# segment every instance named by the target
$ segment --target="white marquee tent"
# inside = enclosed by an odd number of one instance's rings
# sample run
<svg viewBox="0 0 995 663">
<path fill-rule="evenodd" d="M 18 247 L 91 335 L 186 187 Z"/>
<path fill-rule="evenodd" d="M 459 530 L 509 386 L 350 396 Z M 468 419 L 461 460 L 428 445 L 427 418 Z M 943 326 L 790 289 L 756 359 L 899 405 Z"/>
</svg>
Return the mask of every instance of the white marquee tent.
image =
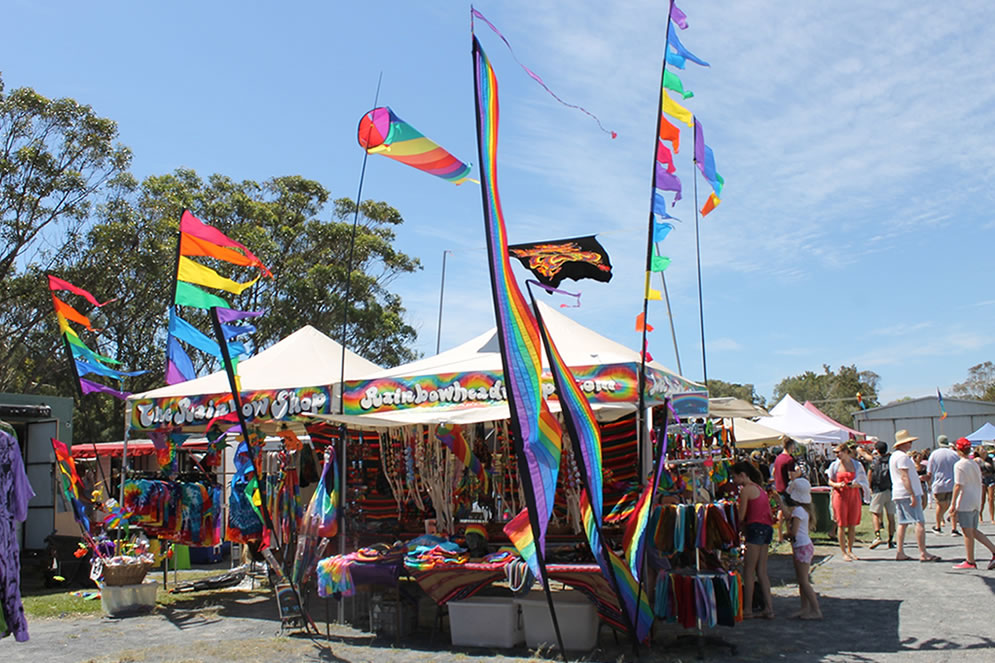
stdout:
<svg viewBox="0 0 995 663">
<path fill-rule="evenodd" d="M 758 423 L 787 435 L 800 442 L 808 442 L 823 446 L 830 446 L 849 440 L 849 433 L 844 429 L 811 412 L 789 395 L 785 395 L 777 405 L 770 410 L 771 416 L 759 419 Z"/>
</svg>

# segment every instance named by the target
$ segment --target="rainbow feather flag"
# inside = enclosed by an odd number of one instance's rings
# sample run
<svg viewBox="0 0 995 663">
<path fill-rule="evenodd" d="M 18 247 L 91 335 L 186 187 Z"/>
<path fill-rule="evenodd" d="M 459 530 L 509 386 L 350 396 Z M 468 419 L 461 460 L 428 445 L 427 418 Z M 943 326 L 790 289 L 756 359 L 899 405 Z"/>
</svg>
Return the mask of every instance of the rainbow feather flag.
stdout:
<svg viewBox="0 0 995 663">
<path fill-rule="evenodd" d="M 74 518 L 88 536 L 90 527 L 85 508 L 80 499 L 80 490 L 82 483 L 76 469 L 74 460 L 68 446 L 55 438 L 51 438 L 52 445 L 59 473 L 61 487 L 63 494 L 73 511 Z"/>
<path fill-rule="evenodd" d="M 647 594 L 638 590 L 638 582 L 628 566 L 607 545 L 602 536 L 601 529 L 603 509 L 603 470 L 600 431 L 593 410 L 548 332 L 531 289 L 530 295 L 559 401 L 565 425 L 571 439 L 583 482 L 580 504 L 582 522 L 591 550 L 603 573 L 615 589 L 619 604 L 635 634 L 638 641 L 645 641 L 648 637 L 653 617 Z"/>
<path fill-rule="evenodd" d="M 436 429 L 436 436 L 457 458 L 463 465 L 477 477 L 482 487 L 486 490 L 487 482 L 487 475 L 479 459 L 473 453 L 459 425 L 439 424 Z"/>
<path fill-rule="evenodd" d="M 497 155 L 499 112 L 497 77 L 475 36 L 473 46 L 478 143 L 483 207 L 493 299 L 513 433 L 519 449 L 520 466 L 529 516 L 519 515 L 508 524 L 505 530 L 537 578 L 545 582 L 545 577 L 537 556 L 544 548 L 545 534 L 552 509 L 561 456 L 561 429 L 541 396 L 541 362 L 538 326 L 513 275 L 508 249 L 507 232 L 497 184 Z M 524 525 L 524 519 L 530 519 L 531 528 Z"/>
<path fill-rule="evenodd" d="M 443 148 L 397 116 L 389 107 L 378 107 L 365 114 L 360 121 L 358 129 L 358 143 L 370 154 L 380 154 L 458 185 L 468 180 L 471 167 L 458 159 Z"/>
</svg>

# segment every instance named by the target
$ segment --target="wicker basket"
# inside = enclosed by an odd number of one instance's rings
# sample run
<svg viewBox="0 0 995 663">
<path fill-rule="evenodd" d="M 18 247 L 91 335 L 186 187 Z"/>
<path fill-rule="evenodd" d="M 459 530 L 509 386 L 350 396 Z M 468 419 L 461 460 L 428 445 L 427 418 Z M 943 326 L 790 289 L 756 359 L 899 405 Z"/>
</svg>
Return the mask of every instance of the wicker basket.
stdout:
<svg viewBox="0 0 995 663">
<path fill-rule="evenodd" d="M 146 562 L 140 561 L 130 562 L 130 563 L 114 565 L 103 565 L 103 580 L 105 585 L 114 586 L 136 585 L 142 583 L 148 571 L 149 566 Z"/>
</svg>

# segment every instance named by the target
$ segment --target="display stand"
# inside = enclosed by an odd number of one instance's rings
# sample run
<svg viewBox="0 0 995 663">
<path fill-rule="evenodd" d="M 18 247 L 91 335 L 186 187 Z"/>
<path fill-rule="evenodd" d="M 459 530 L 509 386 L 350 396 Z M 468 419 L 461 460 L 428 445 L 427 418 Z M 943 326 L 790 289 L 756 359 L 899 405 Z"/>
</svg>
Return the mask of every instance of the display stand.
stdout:
<svg viewBox="0 0 995 663">
<path fill-rule="evenodd" d="M 710 634 L 705 634 L 701 619 L 699 616 L 696 620 L 696 632 L 692 634 L 684 634 L 677 636 L 668 649 L 675 647 L 682 648 L 694 646 L 696 650 L 698 660 L 705 660 L 705 645 L 726 648 L 733 657 L 737 654 L 738 647 L 721 636 Z M 691 504 L 698 505 L 698 477 L 699 469 L 709 459 L 701 458 L 689 458 L 669 462 L 670 465 L 690 467 L 692 479 L 691 492 Z M 695 575 L 701 575 L 701 558 L 702 552 L 700 548 L 695 547 Z M 728 458 L 712 458 L 713 462 L 732 460 Z"/>
</svg>

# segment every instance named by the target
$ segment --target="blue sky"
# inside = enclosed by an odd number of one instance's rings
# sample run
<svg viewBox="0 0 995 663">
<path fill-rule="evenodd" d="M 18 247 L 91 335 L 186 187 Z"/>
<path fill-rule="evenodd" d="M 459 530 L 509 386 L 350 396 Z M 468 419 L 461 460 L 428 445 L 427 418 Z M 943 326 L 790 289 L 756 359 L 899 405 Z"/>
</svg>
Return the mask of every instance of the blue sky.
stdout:
<svg viewBox="0 0 995 663">
<path fill-rule="evenodd" d="M 995 214 L 995 84 L 988 67 L 995 59 L 995 4 L 984 0 L 944 4 L 911 0 L 821 3 L 683 0 L 691 27 L 679 34 L 687 47 L 712 65 L 678 72 L 696 96 L 685 103 L 698 116 L 726 183 L 722 205 L 700 225 L 708 376 L 734 382 L 752 382 L 767 397 L 782 377 L 849 363 L 880 373 L 883 399 L 930 394 L 964 379 L 970 366 L 993 358 Z M 49 96 L 71 96 L 119 123 L 121 141 L 135 150 L 134 173 L 141 177 L 185 167 L 245 180 L 297 173 L 322 182 L 335 196 L 355 197 L 362 156 L 354 135 L 359 117 L 372 106 L 378 73 L 384 72 L 380 102 L 464 160 L 476 162 L 468 4 L 463 2 L 91 3 L 5 2 L 0 68 L 8 89 L 28 85 Z M 503 30 L 519 56 L 563 98 L 591 110 L 620 135 L 612 141 L 584 114 L 560 106 L 520 70 L 493 33 L 478 25 L 478 33 L 499 77 L 502 109 L 498 175 L 512 242 L 598 233 L 616 268 L 611 284 L 581 282 L 582 308 L 565 310 L 572 318 L 631 347 L 639 347 L 632 320 L 639 311 L 657 99 L 667 2 L 479 0 L 475 6 Z M 425 354 L 434 353 L 442 250 L 450 250 L 441 346 L 450 347 L 492 326 L 479 187 L 451 185 L 387 159 L 370 157 L 363 197 L 390 201 L 407 220 L 398 234 L 398 248 L 423 260 L 424 270 L 396 281 Z M 662 248 L 674 260 L 667 274 L 684 374 L 701 379 L 692 197 L 691 135 L 685 130 L 676 164 L 686 192 L 672 213 L 682 220 Z M 657 360 L 676 368 L 664 306 L 651 302 L 650 350 Z"/>
</svg>

